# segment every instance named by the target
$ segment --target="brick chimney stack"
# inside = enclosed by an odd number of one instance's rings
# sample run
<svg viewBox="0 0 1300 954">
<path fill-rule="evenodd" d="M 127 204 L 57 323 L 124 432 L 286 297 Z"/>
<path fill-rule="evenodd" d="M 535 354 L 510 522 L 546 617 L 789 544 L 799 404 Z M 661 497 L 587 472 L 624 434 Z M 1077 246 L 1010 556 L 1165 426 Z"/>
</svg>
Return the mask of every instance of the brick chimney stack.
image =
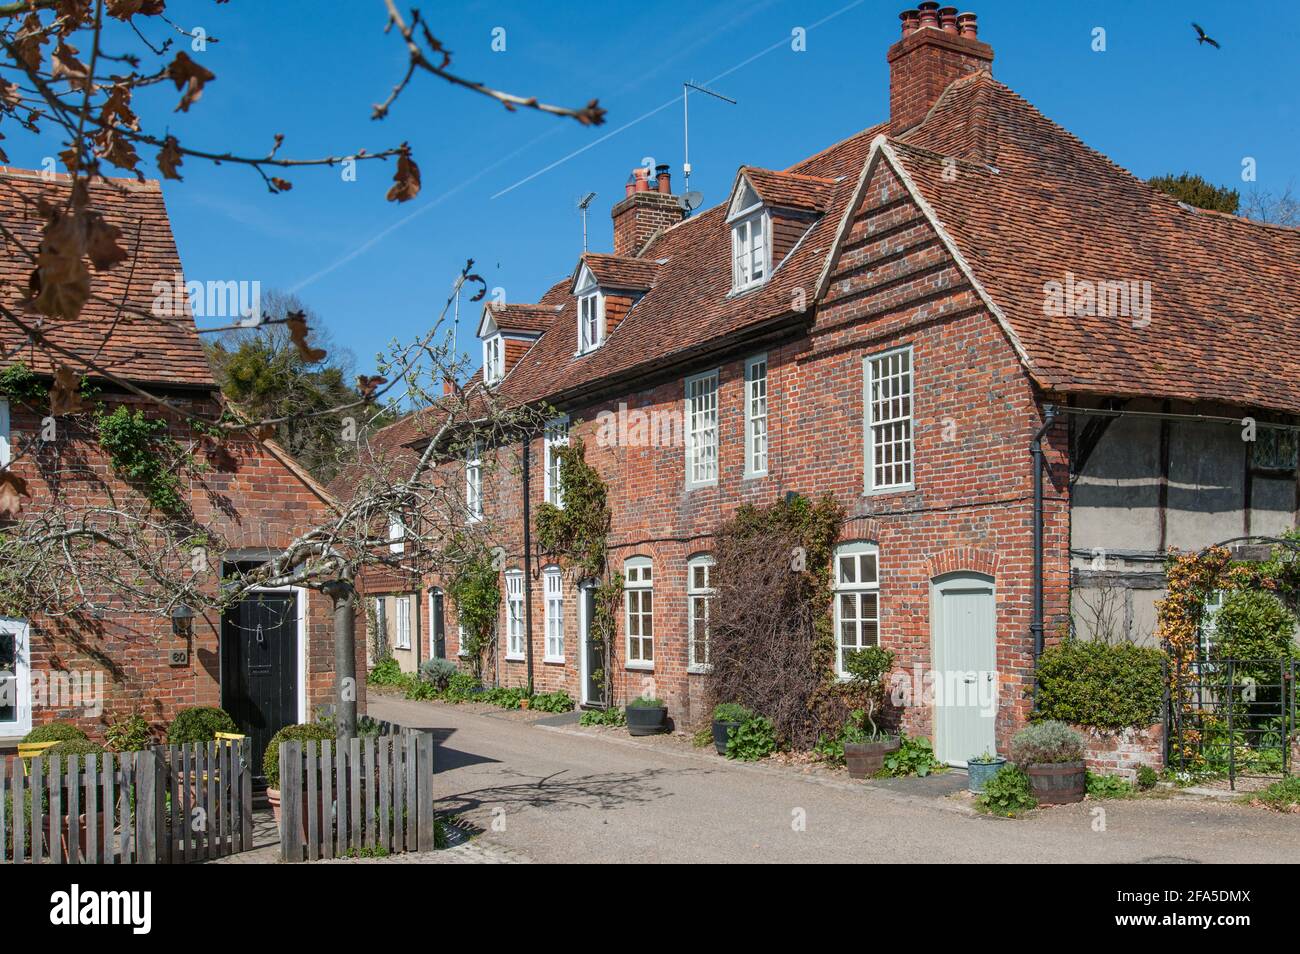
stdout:
<svg viewBox="0 0 1300 954">
<path fill-rule="evenodd" d="M 653 182 L 649 169 L 640 166 L 634 169 L 625 186 L 625 197 L 610 210 L 614 226 L 614 255 L 636 256 L 648 239 L 658 231 L 680 222 L 685 214 L 671 190 L 671 180 L 668 165 L 656 166 Z"/>
<path fill-rule="evenodd" d="M 942 7 L 936 2 L 923 2 L 915 9 L 906 10 L 899 14 L 902 26 L 902 38 L 889 49 L 887 58 L 890 64 L 890 135 L 897 136 L 919 124 L 942 93 L 953 81 L 978 70 L 990 70 L 994 56 L 992 47 L 979 40 L 977 17 L 974 13 L 957 13 L 956 7 Z"/>
</svg>

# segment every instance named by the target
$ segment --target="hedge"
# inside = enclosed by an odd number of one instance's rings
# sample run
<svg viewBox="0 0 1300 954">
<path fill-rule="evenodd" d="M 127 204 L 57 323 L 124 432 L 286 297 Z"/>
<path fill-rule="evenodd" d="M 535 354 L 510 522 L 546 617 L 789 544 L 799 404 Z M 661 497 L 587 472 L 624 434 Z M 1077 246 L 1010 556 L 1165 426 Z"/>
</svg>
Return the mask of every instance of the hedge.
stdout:
<svg viewBox="0 0 1300 954">
<path fill-rule="evenodd" d="M 1116 644 L 1071 639 L 1046 649 L 1040 657 L 1035 719 L 1051 719 L 1108 731 L 1147 727 L 1160 719 L 1164 695 L 1163 665 L 1166 657 L 1162 650 L 1125 643 Z"/>
</svg>

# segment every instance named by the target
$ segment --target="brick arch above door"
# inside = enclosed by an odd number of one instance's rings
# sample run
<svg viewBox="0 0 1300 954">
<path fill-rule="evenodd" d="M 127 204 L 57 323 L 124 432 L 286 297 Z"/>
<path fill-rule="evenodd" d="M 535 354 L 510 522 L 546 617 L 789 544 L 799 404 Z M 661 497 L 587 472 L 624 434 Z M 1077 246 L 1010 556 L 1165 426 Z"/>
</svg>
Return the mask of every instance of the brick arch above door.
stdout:
<svg viewBox="0 0 1300 954">
<path fill-rule="evenodd" d="M 1000 561 L 996 552 L 972 547 L 957 547 L 940 551 L 929 556 L 926 563 L 927 576 L 931 579 L 950 573 L 961 571 L 980 573 L 996 579 Z"/>
<path fill-rule="evenodd" d="M 853 541 L 878 541 L 881 528 L 879 521 L 871 517 L 861 516 L 845 519 L 838 536 L 837 543 L 843 543 Z"/>
</svg>

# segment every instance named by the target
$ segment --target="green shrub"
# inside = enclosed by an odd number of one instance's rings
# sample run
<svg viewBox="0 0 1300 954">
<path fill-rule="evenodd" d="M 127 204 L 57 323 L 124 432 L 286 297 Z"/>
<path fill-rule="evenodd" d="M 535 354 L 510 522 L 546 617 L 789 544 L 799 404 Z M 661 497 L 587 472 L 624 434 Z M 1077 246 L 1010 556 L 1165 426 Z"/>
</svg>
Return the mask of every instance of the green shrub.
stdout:
<svg viewBox="0 0 1300 954">
<path fill-rule="evenodd" d="M 433 685 L 437 690 L 442 691 L 446 690 L 451 680 L 458 672 L 457 665 L 448 659 L 432 658 L 420 663 L 419 670 L 421 679 Z"/>
<path fill-rule="evenodd" d="M 476 696 L 477 699 L 506 709 L 519 709 L 523 700 L 529 697 L 526 687 L 494 687 L 485 690 Z"/>
<path fill-rule="evenodd" d="M 868 732 L 864 726 L 865 718 L 864 710 L 857 709 L 852 711 L 837 735 L 833 737 L 821 733 L 813 750 L 822 760 L 832 764 L 842 765 L 845 761 L 844 744 L 859 744 L 879 740 L 884 737 L 878 732 Z"/>
<path fill-rule="evenodd" d="M 470 673 L 457 672 L 449 681 L 447 688 L 442 696 L 445 701 L 456 703 L 468 700 L 477 696 L 480 685 L 479 681 Z"/>
<path fill-rule="evenodd" d="M 894 666 L 895 654 L 878 646 L 870 646 L 844 654 L 844 666 L 850 677 L 851 691 L 864 702 L 864 708 L 853 710 L 858 722 L 869 725 L 872 739 L 881 735 L 876 719 L 884 705 L 886 694 L 886 679 Z"/>
<path fill-rule="evenodd" d="M 422 701 L 435 699 L 439 697 L 440 691 L 434 683 L 417 677 L 413 678 L 408 675 L 403 682 L 403 697 L 409 700 Z"/>
<path fill-rule="evenodd" d="M 692 746 L 695 748 L 704 748 L 714 744 L 713 734 L 711 725 L 705 725 L 695 731 L 692 735 Z"/>
<path fill-rule="evenodd" d="M 575 703 L 572 697 L 562 689 L 550 693 L 534 695 L 530 702 L 530 708 L 539 711 L 553 713 L 563 713 L 571 711 L 575 708 Z"/>
<path fill-rule="evenodd" d="M 1046 649 L 1040 657 L 1035 718 L 1055 720 L 1112 731 L 1148 726 L 1159 720 L 1163 705 L 1164 687 L 1163 667 L 1166 655 L 1158 649 L 1125 643 L 1117 644 L 1086 640 L 1070 639 Z"/>
<path fill-rule="evenodd" d="M 106 731 L 106 739 L 109 749 L 115 752 L 143 751 L 155 742 L 155 737 L 150 723 L 137 713 L 112 724 Z"/>
<path fill-rule="evenodd" d="M 1214 654 L 1217 658 L 1242 660 L 1263 663 L 1261 676 L 1271 675 L 1273 682 L 1278 682 L 1278 666 L 1275 659 L 1297 655 L 1297 645 L 1293 642 L 1296 620 L 1274 594 L 1265 590 L 1233 590 L 1226 595 L 1222 606 L 1214 615 Z M 1239 673 L 1249 667 L 1237 667 Z"/>
<path fill-rule="evenodd" d="M 236 733 L 238 729 L 232 717 L 222 709 L 215 707 L 194 707 L 180 710 L 167 730 L 167 740 L 169 744 L 176 745 L 213 741 L 216 732 L 225 732 Z"/>
<path fill-rule="evenodd" d="M 69 722 L 52 722 L 35 727 L 23 737 L 22 742 L 31 743 L 61 742 L 73 739 L 83 740 L 88 738 L 87 734 L 80 728 Z"/>
<path fill-rule="evenodd" d="M 1265 807 L 1278 811 L 1292 813 L 1300 811 L 1300 776 L 1292 776 L 1274 783 L 1260 791 L 1245 797 L 1245 800 L 1252 803 L 1257 802 Z"/>
<path fill-rule="evenodd" d="M 630 700 L 627 704 L 627 708 L 663 708 L 665 704 L 663 701 L 657 698 L 648 696 L 642 696 Z"/>
<path fill-rule="evenodd" d="M 1012 817 L 1037 807 L 1037 801 L 1033 794 L 1028 776 L 1015 765 L 1006 764 L 985 784 L 984 791 L 976 800 L 976 809 L 982 812 Z"/>
<path fill-rule="evenodd" d="M 104 747 L 85 738 L 73 738 L 59 742 L 46 750 L 41 754 L 48 760 L 57 760 L 61 763 L 65 759 L 70 759 L 80 765 L 84 765 L 84 755 L 102 755 L 107 751 Z M 61 764 L 57 771 L 66 771 Z"/>
<path fill-rule="evenodd" d="M 378 686 L 397 685 L 403 681 L 404 675 L 399 664 L 395 658 L 389 656 L 378 661 L 370 671 L 368 677 L 368 683 Z"/>
<path fill-rule="evenodd" d="M 719 703 L 714 709 L 712 715 L 712 720 L 720 722 L 744 722 L 753 717 L 754 713 L 746 707 L 737 702 Z"/>
<path fill-rule="evenodd" d="M 286 726 L 278 731 L 272 738 L 265 751 L 263 762 L 263 769 L 268 788 L 279 789 L 279 743 L 294 741 L 301 742 L 334 740 L 336 736 L 332 727 L 324 725 L 319 722 Z"/>
<path fill-rule="evenodd" d="M 378 737 L 382 734 L 382 727 L 379 720 L 367 715 L 358 715 L 357 720 L 357 729 L 356 734 L 357 738 Z M 323 707 L 318 708 L 316 723 L 328 729 L 330 738 L 336 738 L 339 734 L 336 727 L 336 721 L 332 711 L 327 710 Z"/>
<path fill-rule="evenodd" d="M 728 739 L 726 749 L 727 758 L 742 761 L 756 761 L 766 757 L 777 749 L 775 730 L 772 722 L 765 717 L 756 716 L 728 729 Z"/>
<path fill-rule="evenodd" d="M 1145 791 L 1153 789 L 1158 784 L 1159 777 L 1155 770 L 1145 764 L 1138 767 L 1136 774 L 1138 789 Z"/>
<path fill-rule="evenodd" d="M 1013 760 L 1019 765 L 1050 764 L 1081 761 L 1084 756 L 1084 738 L 1078 733 L 1061 721 L 1046 721 L 1027 726 L 1014 737 L 1012 743 Z"/>
<path fill-rule="evenodd" d="M 885 757 L 881 774 L 889 777 L 926 776 L 937 770 L 941 770 L 945 766 L 935 756 L 929 739 L 921 736 L 910 738 L 903 732 L 900 736 L 900 748 Z"/>
<path fill-rule="evenodd" d="M 625 712 L 619 707 L 610 707 L 606 709 L 595 709 L 585 710 L 580 717 L 579 724 L 583 726 L 603 726 L 620 727 L 626 724 Z"/>
<path fill-rule="evenodd" d="M 1096 799 L 1107 799 L 1128 798 L 1133 796 L 1135 792 L 1134 786 L 1125 778 L 1119 776 L 1096 774 L 1086 771 L 1086 790 L 1089 797 Z"/>
</svg>

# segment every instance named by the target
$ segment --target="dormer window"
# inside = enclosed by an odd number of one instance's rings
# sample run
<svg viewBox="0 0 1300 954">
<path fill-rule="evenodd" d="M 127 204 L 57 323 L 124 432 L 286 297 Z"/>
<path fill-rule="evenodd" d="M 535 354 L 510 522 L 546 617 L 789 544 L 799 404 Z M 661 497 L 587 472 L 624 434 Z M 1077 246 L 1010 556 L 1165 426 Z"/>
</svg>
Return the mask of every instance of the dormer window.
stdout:
<svg viewBox="0 0 1300 954">
<path fill-rule="evenodd" d="M 739 291 L 756 286 L 766 280 L 771 270 L 768 234 L 770 227 L 770 218 L 761 200 L 748 181 L 742 178 L 732 202 L 728 218 L 732 232 L 733 291 Z"/>
<path fill-rule="evenodd" d="M 604 298 L 589 268 L 583 265 L 574 291 L 577 303 L 578 337 L 578 353 L 582 354 L 593 350 L 602 344 L 605 336 Z"/>
<path fill-rule="evenodd" d="M 504 344 L 502 335 L 498 333 L 483 340 L 483 372 L 485 383 L 489 385 L 494 385 L 500 382 L 505 374 L 505 363 Z"/>
</svg>

